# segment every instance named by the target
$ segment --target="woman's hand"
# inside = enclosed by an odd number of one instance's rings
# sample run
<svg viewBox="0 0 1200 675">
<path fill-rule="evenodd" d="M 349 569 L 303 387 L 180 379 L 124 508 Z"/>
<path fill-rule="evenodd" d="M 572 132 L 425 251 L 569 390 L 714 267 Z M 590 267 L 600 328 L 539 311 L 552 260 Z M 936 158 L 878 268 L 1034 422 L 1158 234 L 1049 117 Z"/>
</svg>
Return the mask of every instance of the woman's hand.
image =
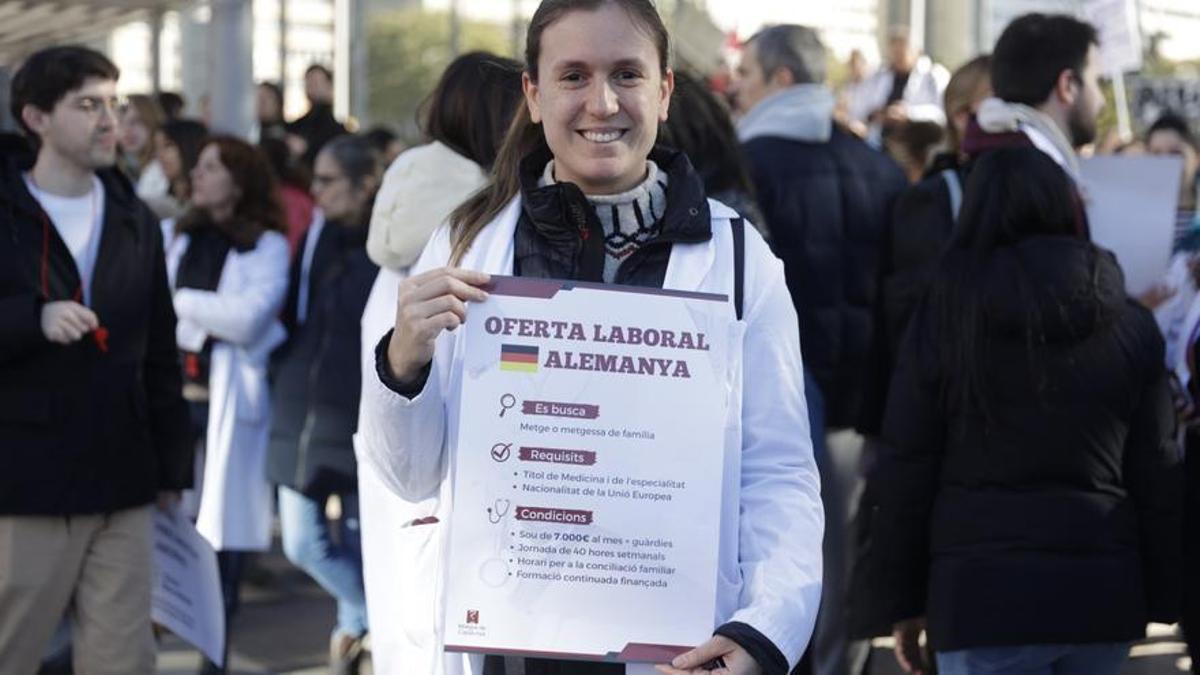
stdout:
<svg viewBox="0 0 1200 675">
<path fill-rule="evenodd" d="M 443 330 L 454 330 L 466 320 L 466 301 L 482 302 L 489 296 L 479 287 L 489 282 L 490 276 L 484 273 L 445 266 L 404 280 L 399 287 L 395 325 L 387 350 L 388 361 L 393 375 L 402 383 L 410 383 L 416 380 L 423 368 L 432 360 L 436 340 Z"/>
<path fill-rule="evenodd" d="M 761 669 L 757 663 L 743 648 L 733 641 L 723 636 L 714 636 L 700 646 L 675 658 L 670 666 L 660 665 L 655 668 L 665 675 L 761 675 Z"/>
<path fill-rule="evenodd" d="M 1164 283 L 1156 283 L 1144 292 L 1137 298 L 1139 302 L 1149 310 L 1154 311 L 1177 294 L 1178 289 L 1172 287 Z"/>
<path fill-rule="evenodd" d="M 905 672 L 914 675 L 924 675 L 931 672 L 926 652 L 920 643 L 920 637 L 925 629 L 925 621 L 924 616 L 899 622 L 893 628 L 893 637 L 895 641 L 894 652 L 898 663 Z"/>
</svg>

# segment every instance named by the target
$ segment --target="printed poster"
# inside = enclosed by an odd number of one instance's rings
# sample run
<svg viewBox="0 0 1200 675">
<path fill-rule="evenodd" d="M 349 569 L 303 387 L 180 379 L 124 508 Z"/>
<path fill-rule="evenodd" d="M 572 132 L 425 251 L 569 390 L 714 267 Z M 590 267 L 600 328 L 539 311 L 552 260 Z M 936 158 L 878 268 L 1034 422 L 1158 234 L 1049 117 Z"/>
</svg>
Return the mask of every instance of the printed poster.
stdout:
<svg viewBox="0 0 1200 675">
<path fill-rule="evenodd" d="M 728 346 L 733 312 L 725 296 L 595 284 L 494 277 L 488 301 L 471 306 L 460 344 L 463 365 L 459 416 L 452 457 L 453 504 L 447 558 L 445 639 L 447 651 L 473 651 L 629 662 L 663 662 L 711 637 L 714 621 L 725 429 L 730 391 Z"/>
</svg>

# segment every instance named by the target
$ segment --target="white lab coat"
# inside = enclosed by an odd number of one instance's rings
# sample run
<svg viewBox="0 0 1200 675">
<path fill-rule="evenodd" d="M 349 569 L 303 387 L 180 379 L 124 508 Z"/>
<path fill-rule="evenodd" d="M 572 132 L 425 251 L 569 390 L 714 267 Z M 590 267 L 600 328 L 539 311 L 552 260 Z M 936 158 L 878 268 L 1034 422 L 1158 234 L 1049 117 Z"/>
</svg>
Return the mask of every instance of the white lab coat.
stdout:
<svg viewBox="0 0 1200 675">
<path fill-rule="evenodd" d="M 209 380 L 209 412 L 197 529 L 218 550 L 267 550 L 271 540 L 272 489 L 265 476 L 265 461 L 270 428 L 270 402 L 267 374 L 269 355 L 287 336 L 278 317 L 286 295 L 290 254 L 286 238 L 277 232 L 266 232 L 250 252 L 229 252 L 216 292 L 180 288 L 174 292 L 174 305 L 177 316 L 177 341 L 182 349 L 198 351 L 210 335 L 217 340 L 212 351 Z M 170 236 L 174 223 L 164 223 L 168 273 L 173 288 L 178 265 L 190 239 L 187 234 Z"/>
<path fill-rule="evenodd" d="M 385 486 L 369 463 L 360 458 L 358 465 L 361 538 L 364 583 L 371 634 L 373 668 L 380 674 L 435 673 L 453 675 L 469 672 L 466 657 L 442 653 L 430 645 L 434 637 L 432 587 L 413 571 L 438 562 L 440 539 L 413 531 L 408 524 L 419 514 L 432 511 L 427 503 L 406 501 Z M 375 377 L 374 350 L 380 336 L 393 324 L 398 285 L 418 258 L 434 230 L 449 217 L 452 210 L 486 182 L 486 173 L 476 164 L 437 141 L 405 151 L 388 168 L 374 206 L 367 244 L 368 254 L 381 268 L 365 307 L 362 327 L 363 381 Z"/>
<path fill-rule="evenodd" d="M 1190 391 L 1191 369 L 1189 362 L 1189 347 L 1200 332 L 1200 294 L 1191 273 L 1192 253 L 1180 252 L 1173 255 L 1171 267 L 1159 282 L 1174 291 L 1174 295 L 1154 310 L 1155 318 L 1164 337 L 1166 366 L 1177 379 L 1184 391 Z M 1181 424 L 1177 430 L 1181 444 L 1188 427 Z"/>
<path fill-rule="evenodd" d="M 434 594 L 443 543 L 442 526 L 436 522 L 413 526 L 412 522 L 436 513 L 444 518 L 446 514 L 439 506 L 440 497 L 409 502 L 389 488 L 363 454 L 360 434 L 355 435 L 355 447 L 358 458 L 359 497 L 362 552 L 372 647 L 372 666 L 379 675 L 472 675 L 469 658 L 462 654 L 442 653 L 433 617 L 440 616 L 439 598 Z M 398 285 L 408 276 L 407 268 L 397 271 L 382 268 L 365 305 L 362 323 L 362 382 L 377 379 L 374 351 L 381 338 L 394 324 Z"/>
<path fill-rule="evenodd" d="M 821 548 L 824 520 L 806 410 L 797 318 L 785 283 L 782 266 L 753 228 L 746 228 L 745 319 L 733 337 L 731 367 L 738 386 L 732 396 L 726 435 L 715 627 L 732 620 L 749 624 L 772 641 L 794 667 L 810 639 L 819 605 L 822 569 Z M 423 392 L 411 401 L 386 388 L 374 371 L 364 379 L 358 445 L 360 459 L 370 464 L 384 484 L 415 506 L 408 521 L 408 550 L 393 573 L 411 580 L 419 606 L 399 617 L 407 634 L 419 639 L 426 656 L 403 667 L 405 673 L 440 675 L 442 637 L 443 554 L 452 499 L 447 478 L 448 453 L 458 421 L 457 366 L 452 362 L 458 333 L 443 333 L 438 341 L 430 375 Z M 732 235 L 729 220 L 738 216 L 722 204 L 710 201 L 714 235 L 709 242 L 673 246 L 664 284 L 666 288 L 733 295 Z M 500 274 L 513 273 L 513 237 L 521 205 L 518 197 L 480 234 L 460 266 Z M 448 228 L 439 229 L 413 270 L 413 274 L 448 263 L 450 248 Z M 364 343 L 375 345 L 394 321 L 395 307 L 379 303 L 374 310 L 387 315 L 364 314 Z M 481 668 L 482 659 L 474 655 L 467 660 L 471 668 Z M 432 517 L 439 522 L 421 525 L 412 522 Z M 743 378 L 754 386 L 741 388 Z"/>
<path fill-rule="evenodd" d="M 855 83 L 847 83 L 839 90 L 838 94 L 849 118 L 867 125 L 870 115 L 879 108 L 872 74 L 865 77 L 862 81 Z M 888 92 L 884 92 L 885 100 Z"/>
<path fill-rule="evenodd" d="M 931 121 L 944 126 L 948 123 L 943 106 L 943 97 L 950 78 L 949 72 L 942 66 L 933 62 L 926 56 L 920 56 L 917 61 L 907 81 L 901 100 L 906 106 L 909 119 L 915 121 Z M 885 107 L 893 85 L 893 70 L 884 66 L 859 85 L 857 104 L 862 114 L 869 115 Z M 872 124 L 870 133 L 871 139 L 875 145 L 879 144 L 880 125 Z"/>
</svg>

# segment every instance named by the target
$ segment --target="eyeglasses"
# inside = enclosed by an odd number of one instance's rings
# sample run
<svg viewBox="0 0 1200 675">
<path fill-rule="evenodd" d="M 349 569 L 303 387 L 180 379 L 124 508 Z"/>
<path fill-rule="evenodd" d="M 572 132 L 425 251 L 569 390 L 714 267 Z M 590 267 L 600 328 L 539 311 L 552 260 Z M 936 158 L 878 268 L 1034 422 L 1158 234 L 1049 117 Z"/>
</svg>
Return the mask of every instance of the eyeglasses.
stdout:
<svg viewBox="0 0 1200 675">
<path fill-rule="evenodd" d="M 83 96 L 73 101 L 70 105 L 77 110 L 91 116 L 97 116 L 103 111 L 111 112 L 116 117 L 124 107 L 124 102 L 117 97 L 112 97 L 107 99 L 95 96 Z"/>
</svg>

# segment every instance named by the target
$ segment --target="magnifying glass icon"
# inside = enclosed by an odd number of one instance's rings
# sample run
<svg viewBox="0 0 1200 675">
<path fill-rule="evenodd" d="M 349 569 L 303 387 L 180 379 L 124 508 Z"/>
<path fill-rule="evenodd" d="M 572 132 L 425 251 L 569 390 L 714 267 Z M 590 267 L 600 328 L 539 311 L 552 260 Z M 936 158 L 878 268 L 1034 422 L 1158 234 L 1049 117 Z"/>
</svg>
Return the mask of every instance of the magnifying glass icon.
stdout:
<svg viewBox="0 0 1200 675">
<path fill-rule="evenodd" d="M 505 394 L 501 396 L 500 401 L 502 408 L 499 414 L 500 419 L 504 417 L 505 413 L 516 405 L 516 399 L 514 395 L 510 394 Z"/>
</svg>

